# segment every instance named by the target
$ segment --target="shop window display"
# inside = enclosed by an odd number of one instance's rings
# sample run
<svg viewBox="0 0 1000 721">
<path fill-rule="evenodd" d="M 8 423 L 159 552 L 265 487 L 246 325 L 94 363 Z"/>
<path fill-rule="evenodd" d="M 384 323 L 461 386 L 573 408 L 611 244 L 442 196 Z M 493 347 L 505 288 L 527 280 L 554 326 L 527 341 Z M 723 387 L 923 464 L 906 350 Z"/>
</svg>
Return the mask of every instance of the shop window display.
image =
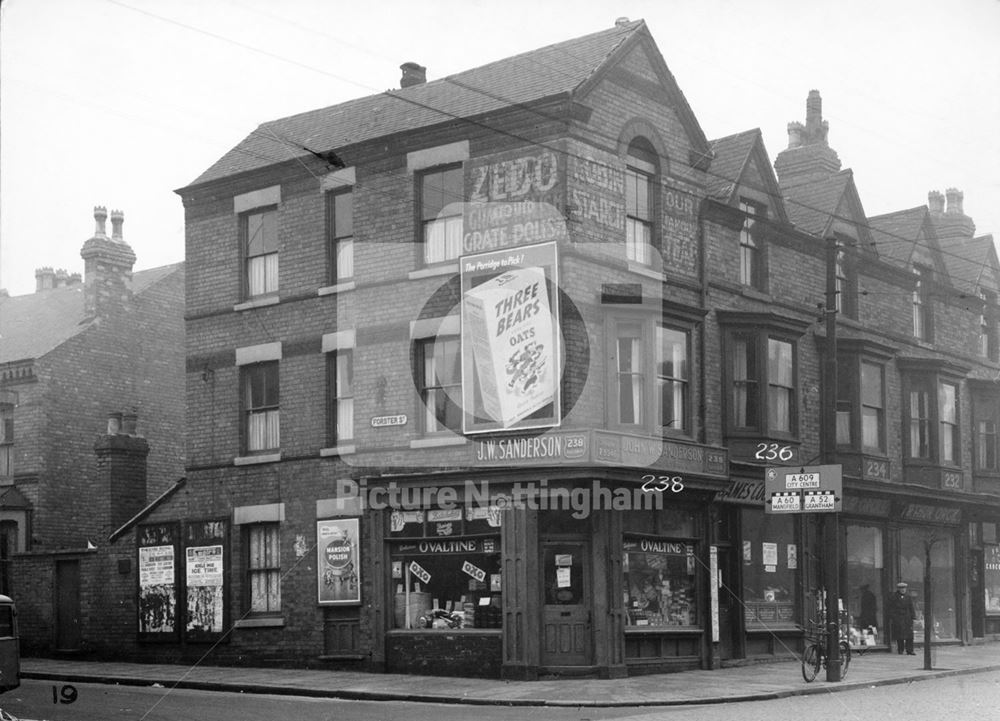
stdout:
<svg viewBox="0 0 1000 721">
<path fill-rule="evenodd" d="M 625 600 L 628 626 L 656 627 L 698 626 L 696 599 L 696 562 L 694 545 L 686 542 L 649 539 L 626 539 L 624 545 Z"/>
<path fill-rule="evenodd" d="M 742 535 L 741 551 L 744 611 L 747 629 L 769 629 L 779 627 L 794 627 L 800 622 L 795 597 L 799 571 L 799 547 L 795 530 L 795 519 L 789 516 L 769 515 L 755 509 L 743 509 L 741 521 Z"/>
<path fill-rule="evenodd" d="M 985 546 L 984 563 L 985 608 L 986 615 L 1000 617 L 1000 546 L 994 545 Z"/>
<path fill-rule="evenodd" d="M 883 618 L 886 595 L 882 588 L 883 554 L 883 536 L 881 528 L 870 526 L 848 524 L 844 529 L 844 540 L 841 547 L 845 549 L 845 561 L 847 576 L 846 588 L 843 594 L 846 599 L 848 618 L 848 633 L 851 644 L 857 646 L 876 645 L 884 640 Z"/>
<path fill-rule="evenodd" d="M 392 512 L 389 536 L 397 538 L 389 545 L 391 584 L 393 599 L 392 627 L 399 629 L 433 629 L 501 628 L 501 577 L 499 528 L 500 514 L 490 509 L 465 509 Z"/>
<path fill-rule="evenodd" d="M 929 621 L 932 625 L 932 640 L 954 639 L 956 631 L 955 596 L 954 537 L 945 531 L 920 528 L 905 528 L 900 530 L 899 553 L 900 580 L 908 583 L 909 592 L 913 599 L 917 615 L 914 625 L 915 639 L 923 639 L 925 621 L 928 615 L 924 607 L 924 584 L 925 544 L 931 544 L 931 608 Z"/>
</svg>

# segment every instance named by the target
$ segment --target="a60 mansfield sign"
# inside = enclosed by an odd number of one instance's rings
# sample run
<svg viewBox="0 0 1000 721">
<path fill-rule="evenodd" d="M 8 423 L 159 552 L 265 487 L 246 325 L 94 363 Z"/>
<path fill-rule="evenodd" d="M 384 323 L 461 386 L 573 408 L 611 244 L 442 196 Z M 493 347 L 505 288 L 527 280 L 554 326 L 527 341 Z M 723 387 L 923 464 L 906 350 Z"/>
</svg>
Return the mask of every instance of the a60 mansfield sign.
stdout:
<svg viewBox="0 0 1000 721">
<path fill-rule="evenodd" d="M 842 466 L 838 464 L 817 466 L 768 467 L 765 472 L 765 512 L 774 514 L 812 512 L 841 512 L 843 495 Z"/>
</svg>

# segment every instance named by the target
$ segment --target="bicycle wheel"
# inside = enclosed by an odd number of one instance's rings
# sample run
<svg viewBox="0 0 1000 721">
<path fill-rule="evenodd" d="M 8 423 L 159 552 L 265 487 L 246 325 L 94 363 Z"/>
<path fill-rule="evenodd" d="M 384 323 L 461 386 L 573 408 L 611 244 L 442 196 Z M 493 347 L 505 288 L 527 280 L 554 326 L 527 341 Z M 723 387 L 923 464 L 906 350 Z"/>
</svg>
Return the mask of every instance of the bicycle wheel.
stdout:
<svg viewBox="0 0 1000 721">
<path fill-rule="evenodd" d="M 847 641 L 839 641 L 839 648 L 841 663 L 841 671 L 840 676 L 842 680 L 846 677 L 852 654 L 850 646 Z"/>
<path fill-rule="evenodd" d="M 821 663 L 821 651 L 818 643 L 811 643 L 805 647 L 801 663 L 803 679 L 807 682 L 812 682 L 817 676 Z"/>
</svg>

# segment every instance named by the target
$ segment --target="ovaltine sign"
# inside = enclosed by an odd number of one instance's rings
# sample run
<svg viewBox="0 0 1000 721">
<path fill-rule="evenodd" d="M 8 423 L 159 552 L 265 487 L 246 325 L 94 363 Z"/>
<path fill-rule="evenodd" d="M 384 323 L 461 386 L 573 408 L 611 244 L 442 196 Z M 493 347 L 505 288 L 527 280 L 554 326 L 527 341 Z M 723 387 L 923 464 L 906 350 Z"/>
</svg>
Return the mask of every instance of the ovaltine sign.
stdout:
<svg viewBox="0 0 1000 721">
<path fill-rule="evenodd" d="M 460 258 L 462 293 L 462 364 L 463 398 L 470 400 L 463 409 L 463 432 L 468 433 L 549 427 L 560 424 L 560 346 L 556 244 L 548 243 Z"/>
</svg>

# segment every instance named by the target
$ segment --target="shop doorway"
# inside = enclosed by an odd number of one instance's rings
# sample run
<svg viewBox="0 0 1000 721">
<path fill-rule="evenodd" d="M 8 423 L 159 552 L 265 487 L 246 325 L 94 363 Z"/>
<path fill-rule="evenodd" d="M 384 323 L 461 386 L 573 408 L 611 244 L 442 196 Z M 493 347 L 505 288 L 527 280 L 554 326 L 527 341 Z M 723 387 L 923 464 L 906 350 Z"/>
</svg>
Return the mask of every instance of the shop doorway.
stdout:
<svg viewBox="0 0 1000 721">
<path fill-rule="evenodd" d="M 590 560 L 590 541 L 576 540 L 541 541 L 543 595 L 541 664 L 546 667 L 569 667 L 590 666 L 593 661 L 592 638 L 592 612 L 589 592 L 592 587 Z"/>
<path fill-rule="evenodd" d="M 737 577 L 733 549 L 729 546 L 719 546 L 718 551 L 718 575 L 719 635 L 719 658 L 723 661 L 740 657 L 738 647 L 735 641 L 738 626 L 740 609 L 740 601 L 738 593 L 739 586 Z"/>
</svg>

